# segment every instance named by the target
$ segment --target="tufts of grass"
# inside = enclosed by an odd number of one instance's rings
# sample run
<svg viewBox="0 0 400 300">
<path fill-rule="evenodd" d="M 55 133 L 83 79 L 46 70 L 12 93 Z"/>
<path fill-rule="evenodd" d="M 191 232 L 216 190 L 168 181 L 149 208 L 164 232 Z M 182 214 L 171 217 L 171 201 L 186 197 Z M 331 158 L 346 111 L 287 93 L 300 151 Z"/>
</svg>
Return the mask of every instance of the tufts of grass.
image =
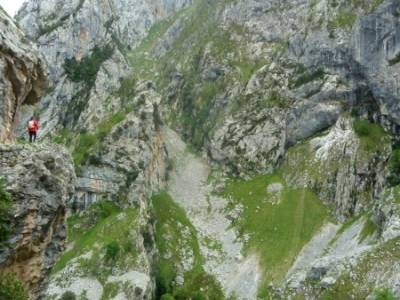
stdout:
<svg viewBox="0 0 400 300">
<path fill-rule="evenodd" d="M 96 132 L 96 136 L 98 140 L 103 141 L 109 134 L 112 131 L 113 127 L 120 123 L 125 119 L 126 115 L 129 111 L 125 110 L 118 112 L 107 118 L 98 124 Z"/>
<path fill-rule="evenodd" d="M 135 88 L 137 80 L 136 76 L 129 76 L 121 80 L 121 82 L 120 87 L 117 94 L 119 96 L 123 103 L 127 103 L 130 100 L 134 98 L 135 94 Z"/>
<path fill-rule="evenodd" d="M 400 63 L 400 53 L 399 53 L 392 59 L 391 59 L 388 61 L 390 66 L 393 66 L 399 63 Z"/>
<path fill-rule="evenodd" d="M 287 108 L 288 104 L 289 104 L 289 100 L 281 95 L 279 92 L 275 91 L 271 91 L 271 92 L 265 101 L 265 105 L 268 107 L 278 107 L 284 109 L 282 108 Z"/>
<path fill-rule="evenodd" d="M 357 17 L 356 13 L 355 13 L 351 11 L 341 11 L 336 17 L 328 23 L 328 27 L 332 29 L 339 29 L 337 28 L 346 29 L 351 29 L 356 21 Z"/>
<path fill-rule="evenodd" d="M 77 168 L 81 167 L 87 160 L 92 149 L 98 142 L 96 135 L 89 133 L 84 133 L 79 135 L 76 146 L 74 148 L 72 155 L 74 163 Z"/>
<path fill-rule="evenodd" d="M 398 262 L 400 258 L 400 239 L 397 238 L 380 245 L 371 252 L 363 256 L 358 262 L 356 266 L 351 269 L 351 272 L 345 273 L 341 275 L 334 285 L 323 291 L 319 298 L 319 299 L 324 300 L 349 299 L 367 299 L 369 295 L 373 294 L 374 290 L 380 292 L 381 288 L 376 286 L 376 278 L 392 270 L 394 264 Z M 382 296 L 392 296 L 389 290 L 383 291 Z M 376 294 L 373 296 L 377 297 L 380 294 Z M 379 269 L 375 268 L 379 264 Z"/>
<path fill-rule="evenodd" d="M 0 177 L 0 248 L 5 247 L 4 243 L 9 237 L 12 230 L 12 211 L 11 213 L 12 207 L 12 203 L 13 203 L 11 195 L 5 190 L 5 181 L 4 179 Z"/>
<path fill-rule="evenodd" d="M 389 163 L 390 176 L 389 177 L 389 183 L 393 186 L 400 184 L 400 148 L 397 148 L 393 150 Z"/>
<path fill-rule="evenodd" d="M 379 153 L 383 145 L 390 143 L 390 137 L 384 130 L 380 125 L 372 123 L 367 120 L 359 119 L 354 119 L 353 123 L 353 127 L 355 132 L 359 138 L 360 142 L 361 149 L 366 153 L 372 154 L 373 153 Z"/>
<path fill-rule="evenodd" d="M 118 283 L 106 283 L 105 287 L 104 285 L 103 294 L 101 300 L 107 300 L 116 298 L 120 290 L 120 287 Z"/>
<path fill-rule="evenodd" d="M 294 82 L 290 83 L 290 88 L 294 89 L 304 85 L 313 81 L 323 79 L 326 73 L 322 69 L 318 69 L 318 70 L 312 72 L 308 71 L 305 70 Z"/>
<path fill-rule="evenodd" d="M 393 292 L 388 288 L 379 288 L 374 290 L 374 300 L 395 300 L 397 299 Z"/>
<path fill-rule="evenodd" d="M 73 131 L 67 128 L 62 128 L 62 129 L 58 131 L 52 139 L 54 143 L 62 145 L 71 145 L 74 135 Z"/>
<path fill-rule="evenodd" d="M 77 61 L 74 57 L 65 59 L 64 66 L 65 73 L 67 74 L 68 78 L 74 82 L 84 82 L 88 87 L 92 87 L 94 85 L 98 71 L 99 71 L 102 64 L 111 57 L 115 49 L 109 45 L 107 45 L 102 48 L 95 46 L 90 56 L 84 57 L 81 61 Z"/>
<path fill-rule="evenodd" d="M 9 300 L 28 300 L 29 298 L 27 291 L 21 281 L 15 276 L 11 274 L 0 274 L 0 299 Z"/>
<path fill-rule="evenodd" d="M 61 300 L 75 300 L 77 299 L 75 293 L 74 293 L 71 291 L 67 291 L 63 293 L 60 299 Z"/>
<path fill-rule="evenodd" d="M 242 205 L 244 209 L 243 214 L 239 219 L 234 221 L 234 225 L 242 237 L 247 236 L 246 253 L 258 253 L 264 270 L 264 280 L 265 286 L 270 282 L 279 283 L 283 278 L 302 248 L 323 224 L 328 215 L 327 210 L 318 198 L 309 189 L 292 189 L 287 186 L 279 175 L 258 176 L 250 180 L 233 180 L 227 185 L 224 196 L 231 200 L 231 206 Z M 279 183 L 283 187 L 280 193 L 274 196 L 268 194 L 267 187 L 273 183 Z M 267 291 L 260 291 L 261 295 Z"/>
<path fill-rule="evenodd" d="M 119 242 L 113 241 L 111 242 L 105 246 L 105 261 L 114 263 L 117 259 L 120 253 L 121 249 Z"/>
<path fill-rule="evenodd" d="M 93 133 L 81 133 L 77 135 L 74 135 L 73 131 L 67 128 L 61 130 L 53 137 L 53 141 L 56 143 L 65 145 L 71 150 L 74 163 L 77 170 L 83 165 L 87 162 L 92 153 L 99 149 L 101 144 L 104 140 L 111 132 L 113 128 L 124 120 L 127 114 L 132 111 L 129 109 L 124 109 L 106 118 L 99 123 L 95 132 Z"/>
<path fill-rule="evenodd" d="M 155 232 L 155 240 L 157 248 L 159 252 L 159 259 L 156 272 L 157 297 L 163 299 L 224 299 L 224 295 L 214 277 L 206 273 L 203 268 L 204 259 L 201 254 L 196 230 L 190 222 L 182 208 L 178 206 L 166 192 L 162 192 L 152 197 L 152 202 L 154 210 L 153 214 L 156 221 Z M 184 273 L 184 284 L 180 286 L 174 283 L 180 266 L 185 258 L 183 253 L 190 253 L 193 258 L 192 268 Z"/>
<path fill-rule="evenodd" d="M 128 268 L 136 265 L 138 249 L 136 247 L 134 242 L 137 238 L 137 232 L 139 232 L 139 224 L 137 224 L 137 210 L 133 208 L 122 210 L 109 201 L 101 201 L 91 206 L 88 211 L 81 215 L 73 215 L 68 220 L 68 241 L 73 247 L 59 258 L 52 271 L 54 274 L 65 268 L 70 261 L 89 251 L 93 252 L 91 258 L 87 259 L 82 259 L 79 261 L 80 267 L 87 275 L 95 277 L 101 282 L 104 282 L 107 277 L 111 272 L 114 266 L 122 270 L 128 270 Z"/>
<path fill-rule="evenodd" d="M 376 224 L 372 221 L 370 217 L 369 217 L 367 218 L 366 219 L 364 225 L 359 237 L 359 241 L 360 243 L 364 241 L 367 238 L 373 235 L 377 232 L 378 232 L 378 228 Z"/>
</svg>

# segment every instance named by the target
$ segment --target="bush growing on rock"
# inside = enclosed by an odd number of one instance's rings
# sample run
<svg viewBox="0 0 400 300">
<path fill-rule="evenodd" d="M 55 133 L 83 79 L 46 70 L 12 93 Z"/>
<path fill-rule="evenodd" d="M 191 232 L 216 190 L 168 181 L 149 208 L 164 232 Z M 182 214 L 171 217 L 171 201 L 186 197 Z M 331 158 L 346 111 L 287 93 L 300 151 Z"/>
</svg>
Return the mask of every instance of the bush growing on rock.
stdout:
<svg viewBox="0 0 400 300">
<path fill-rule="evenodd" d="M 389 180 L 390 184 L 395 185 L 399 184 L 400 182 L 400 149 L 395 149 L 392 154 L 389 164 L 390 169 L 391 173 Z"/>
<path fill-rule="evenodd" d="M 167 293 L 168 294 L 164 294 L 160 299 L 161 300 L 175 300 L 175 299 L 171 294 Z"/>
<path fill-rule="evenodd" d="M 11 229 L 10 220 L 11 216 L 11 212 L 12 200 L 11 196 L 7 191 L 6 193 L 5 188 L 4 179 L 0 178 L 0 248 L 2 247 L 2 243 L 7 239 L 10 233 Z"/>
<path fill-rule="evenodd" d="M 396 298 L 391 291 L 387 288 L 378 288 L 380 289 L 376 289 L 374 293 L 374 300 L 395 300 Z"/>
<path fill-rule="evenodd" d="M 92 54 L 83 58 L 81 61 L 77 61 L 75 57 L 65 59 L 64 66 L 65 72 L 70 79 L 74 82 L 85 82 L 89 87 L 93 86 L 98 72 L 102 64 L 111 57 L 114 51 L 113 47 L 109 45 L 101 48 L 97 47 L 97 46 L 92 50 Z"/>
<path fill-rule="evenodd" d="M 67 291 L 61 296 L 60 300 L 76 300 L 76 296 L 73 292 L 69 291 Z"/>
<path fill-rule="evenodd" d="M 117 258 L 120 252 L 120 246 L 118 242 L 114 241 L 105 246 L 105 248 L 106 252 L 105 257 L 106 262 L 115 261 Z"/>
<path fill-rule="evenodd" d="M 5 300 L 28 300 L 28 294 L 20 280 L 18 279 L 13 275 L 7 274 L 9 275 L 0 275 L 0 299 Z"/>
</svg>

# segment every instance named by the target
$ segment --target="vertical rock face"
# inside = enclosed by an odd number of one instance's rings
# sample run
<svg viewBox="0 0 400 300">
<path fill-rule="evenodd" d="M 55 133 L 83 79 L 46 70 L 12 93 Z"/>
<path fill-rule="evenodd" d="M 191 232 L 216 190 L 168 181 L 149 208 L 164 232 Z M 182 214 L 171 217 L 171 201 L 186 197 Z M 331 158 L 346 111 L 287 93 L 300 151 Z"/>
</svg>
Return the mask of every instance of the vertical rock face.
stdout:
<svg viewBox="0 0 400 300">
<path fill-rule="evenodd" d="M 109 111 L 118 111 L 122 105 L 120 100 L 115 94 L 119 87 L 123 78 L 133 71 L 129 66 L 129 51 L 137 46 L 154 23 L 170 16 L 179 10 L 191 4 L 192 0 L 171 1 L 111 0 L 76 0 L 67 2 L 63 1 L 41 0 L 43 1 L 29 1 L 23 6 L 18 14 L 17 19 L 28 36 L 36 41 L 40 50 L 44 55 L 50 66 L 50 78 L 54 89 L 44 98 L 41 106 L 43 111 L 42 118 L 45 128 L 45 132 L 52 131 L 61 124 L 66 124 L 70 127 L 75 125 L 80 128 L 93 129 L 99 120 L 105 117 Z M 79 65 L 84 69 L 73 69 Z M 74 66 L 70 65 L 72 61 L 77 62 Z M 113 104 L 107 107 L 107 101 Z"/>
<path fill-rule="evenodd" d="M 34 298 L 39 294 L 54 263 L 59 254 L 63 250 L 66 236 L 65 226 L 66 204 L 73 192 L 75 175 L 70 156 L 60 147 L 45 145 L 37 147 L 9 145 L 0 145 L 0 177 L 6 178 L 7 190 L 11 195 L 14 203 L 13 214 L 13 231 L 6 247 L 0 249 L 0 273 L 14 273 L 25 283 Z"/>
<path fill-rule="evenodd" d="M 22 104 L 33 104 L 39 101 L 42 92 L 47 83 L 46 74 L 46 67 L 44 62 L 37 51 L 14 22 L 5 12 L 1 7 L 0 10 L 0 34 L 1 38 L 0 45 L 0 106 L 0 142 L 4 142 L 12 138 L 13 130 L 18 118 L 18 112 Z"/>
<path fill-rule="evenodd" d="M 400 109 L 398 104 L 398 100 L 400 96 L 400 83 L 399 81 L 400 71 L 398 63 L 400 62 L 400 23 L 399 19 L 400 3 L 397 1 L 386 1 L 382 6 L 373 13 L 360 19 L 355 28 L 353 38 L 354 52 L 354 56 L 357 62 L 363 67 L 365 76 L 372 91 L 379 105 L 379 113 L 383 121 L 387 121 L 388 126 L 392 126 L 394 132 L 399 133 L 400 115 Z"/>
<path fill-rule="evenodd" d="M 12 144 L 14 127 L 18 121 L 18 115 L 22 105 L 27 104 L 34 104 L 38 102 L 47 82 L 46 65 L 36 49 L 27 39 L 11 18 L 0 7 L 0 150 L 0 178 L 4 178 L 7 184 L 6 189 L 12 196 L 13 208 L 12 231 L 9 238 L 0 249 L 0 274 L 13 273 L 27 286 L 32 297 L 36 298 L 46 281 L 47 276 L 58 255 L 63 249 L 66 235 L 65 224 L 66 203 L 72 194 L 75 174 L 69 154 L 62 148 L 49 145 L 40 145 L 36 146 Z"/>
</svg>

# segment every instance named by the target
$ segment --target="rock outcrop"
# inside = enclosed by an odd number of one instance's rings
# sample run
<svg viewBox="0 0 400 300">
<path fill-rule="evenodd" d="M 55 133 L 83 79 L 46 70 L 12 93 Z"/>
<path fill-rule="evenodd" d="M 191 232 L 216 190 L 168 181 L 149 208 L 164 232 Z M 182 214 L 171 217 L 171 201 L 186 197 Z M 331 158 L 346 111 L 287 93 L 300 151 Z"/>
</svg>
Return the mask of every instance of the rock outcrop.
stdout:
<svg viewBox="0 0 400 300">
<path fill-rule="evenodd" d="M 14 133 L 13 131 L 15 126 L 18 122 L 18 115 L 21 105 L 26 104 L 34 104 L 38 102 L 43 91 L 47 84 L 46 64 L 37 50 L 20 29 L 1 7 L 0 9 L 0 32 L 1 36 L 0 49 L 0 72 L 1 76 L 0 85 L 0 100 L 0 143 L 7 141 L 12 139 Z"/>
<path fill-rule="evenodd" d="M 66 234 L 65 220 L 66 216 L 66 204 L 73 193 L 75 175 L 69 154 L 62 148 L 49 145 L 30 146 L 24 145 L 0 145 L 0 177 L 6 178 L 7 186 L 6 190 L 11 194 L 13 201 L 13 231 L 6 248 L 0 249 L 0 273 L 14 273 L 25 283 L 34 298 L 40 293 L 47 281 L 47 277 L 58 255 L 64 250 Z"/>
<path fill-rule="evenodd" d="M 139 82 L 135 90 L 135 96 L 130 103 L 129 109 L 124 112 L 123 119 L 113 127 L 101 143 L 100 147 L 94 148 L 90 153 L 87 163 L 81 165 L 75 194 L 68 206 L 73 213 L 78 213 L 84 220 L 86 212 L 91 210 L 91 206 L 102 205 L 105 200 L 123 209 L 116 221 L 110 221 L 109 228 L 120 226 L 120 223 L 127 223 L 116 233 L 112 231 L 106 240 L 117 240 L 122 245 L 132 243 L 136 255 L 132 257 L 127 253 L 120 254 L 120 260 L 125 259 L 130 260 L 129 264 L 121 264 L 116 262 L 110 275 L 108 265 L 102 262 L 107 244 L 103 244 L 102 239 L 94 240 L 81 250 L 80 242 L 69 239 L 66 264 L 58 270 L 50 279 L 50 284 L 46 292 L 46 296 L 60 296 L 67 291 L 73 291 L 77 296 L 87 294 L 94 300 L 99 300 L 103 297 L 108 297 L 106 293 L 109 284 L 114 283 L 114 290 L 120 295 L 121 299 L 152 299 L 155 293 L 155 282 L 152 272 L 156 251 L 154 247 L 154 235 L 151 220 L 151 209 L 149 201 L 154 191 L 158 191 L 165 186 L 167 173 L 167 153 L 162 139 L 160 118 L 157 108 L 160 103 L 160 98 L 154 89 L 151 81 Z M 86 264 L 79 263 L 84 260 L 95 262 L 97 270 L 94 274 L 90 273 Z M 127 236 L 117 237 L 122 232 L 128 231 Z M 78 253 L 80 256 L 71 256 L 68 252 Z M 80 284 L 82 277 L 88 284 Z M 96 222 L 92 222 L 90 226 L 96 227 Z M 132 210 L 137 211 L 133 218 Z M 123 283 L 129 284 L 129 290 Z"/>
<path fill-rule="evenodd" d="M 37 104 L 47 83 L 46 65 L 36 48 L 32 45 L 10 17 L 0 7 L 0 72 L 1 76 L 0 89 L 0 178 L 5 179 L 6 190 L 12 197 L 12 223 L 10 237 L 0 245 L 0 273 L 5 274 L 11 273 L 16 275 L 28 289 L 32 298 L 37 298 L 47 281 L 48 275 L 59 253 L 63 250 L 66 236 L 65 220 L 66 216 L 66 205 L 73 192 L 75 174 L 70 156 L 63 148 L 50 145 L 33 145 L 13 144 L 15 127 L 18 122 L 18 115 L 23 104 Z"/>
<path fill-rule="evenodd" d="M 99 121 L 110 112 L 117 112 L 123 105 L 116 92 L 122 83 L 122 79 L 134 71 L 129 66 L 129 58 L 128 54 L 145 36 L 153 24 L 172 15 L 179 10 L 191 4 L 192 0 L 138 1 L 120 1 L 76 0 L 68 2 L 44 0 L 44 1 L 27 1 L 17 15 L 17 19 L 28 36 L 36 41 L 40 50 L 44 55 L 50 66 L 50 78 L 52 89 L 42 101 L 38 108 L 42 108 L 42 121 L 45 125 L 45 133 L 55 131 L 62 124 L 72 127 L 93 129 Z"/>
</svg>

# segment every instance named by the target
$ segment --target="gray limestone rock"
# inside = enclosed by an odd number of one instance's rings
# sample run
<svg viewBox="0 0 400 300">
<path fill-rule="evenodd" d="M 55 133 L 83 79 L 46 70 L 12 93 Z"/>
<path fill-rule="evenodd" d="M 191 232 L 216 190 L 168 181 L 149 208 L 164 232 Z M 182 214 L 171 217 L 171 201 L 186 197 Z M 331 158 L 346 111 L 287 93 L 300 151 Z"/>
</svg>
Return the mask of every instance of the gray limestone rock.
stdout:
<svg viewBox="0 0 400 300">
<path fill-rule="evenodd" d="M 39 101 L 41 95 L 47 84 L 47 75 L 46 64 L 36 48 L 28 39 L 21 30 L 0 6 L 0 91 L 0 143 L 13 139 L 14 127 L 18 121 L 20 109 L 23 104 L 33 104 Z"/>
<path fill-rule="evenodd" d="M 9 240 L 9 247 L 0 248 L 0 272 L 14 272 L 29 288 L 31 294 L 34 298 L 40 293 L 48 278 L 49 273 L 58 256 L 64 249 L 66 234 L 65 222 L 67 202 L 73 194 L 75 174 L 70 156 L 65 150 L 58 146 L 46 145 L 0 145 L 0 177 L 5 178 L 8 184 L 6 189 L 11 195 L 14 203 L 13 212 L 14 217 L 12 234 Z"/>
</svg>

